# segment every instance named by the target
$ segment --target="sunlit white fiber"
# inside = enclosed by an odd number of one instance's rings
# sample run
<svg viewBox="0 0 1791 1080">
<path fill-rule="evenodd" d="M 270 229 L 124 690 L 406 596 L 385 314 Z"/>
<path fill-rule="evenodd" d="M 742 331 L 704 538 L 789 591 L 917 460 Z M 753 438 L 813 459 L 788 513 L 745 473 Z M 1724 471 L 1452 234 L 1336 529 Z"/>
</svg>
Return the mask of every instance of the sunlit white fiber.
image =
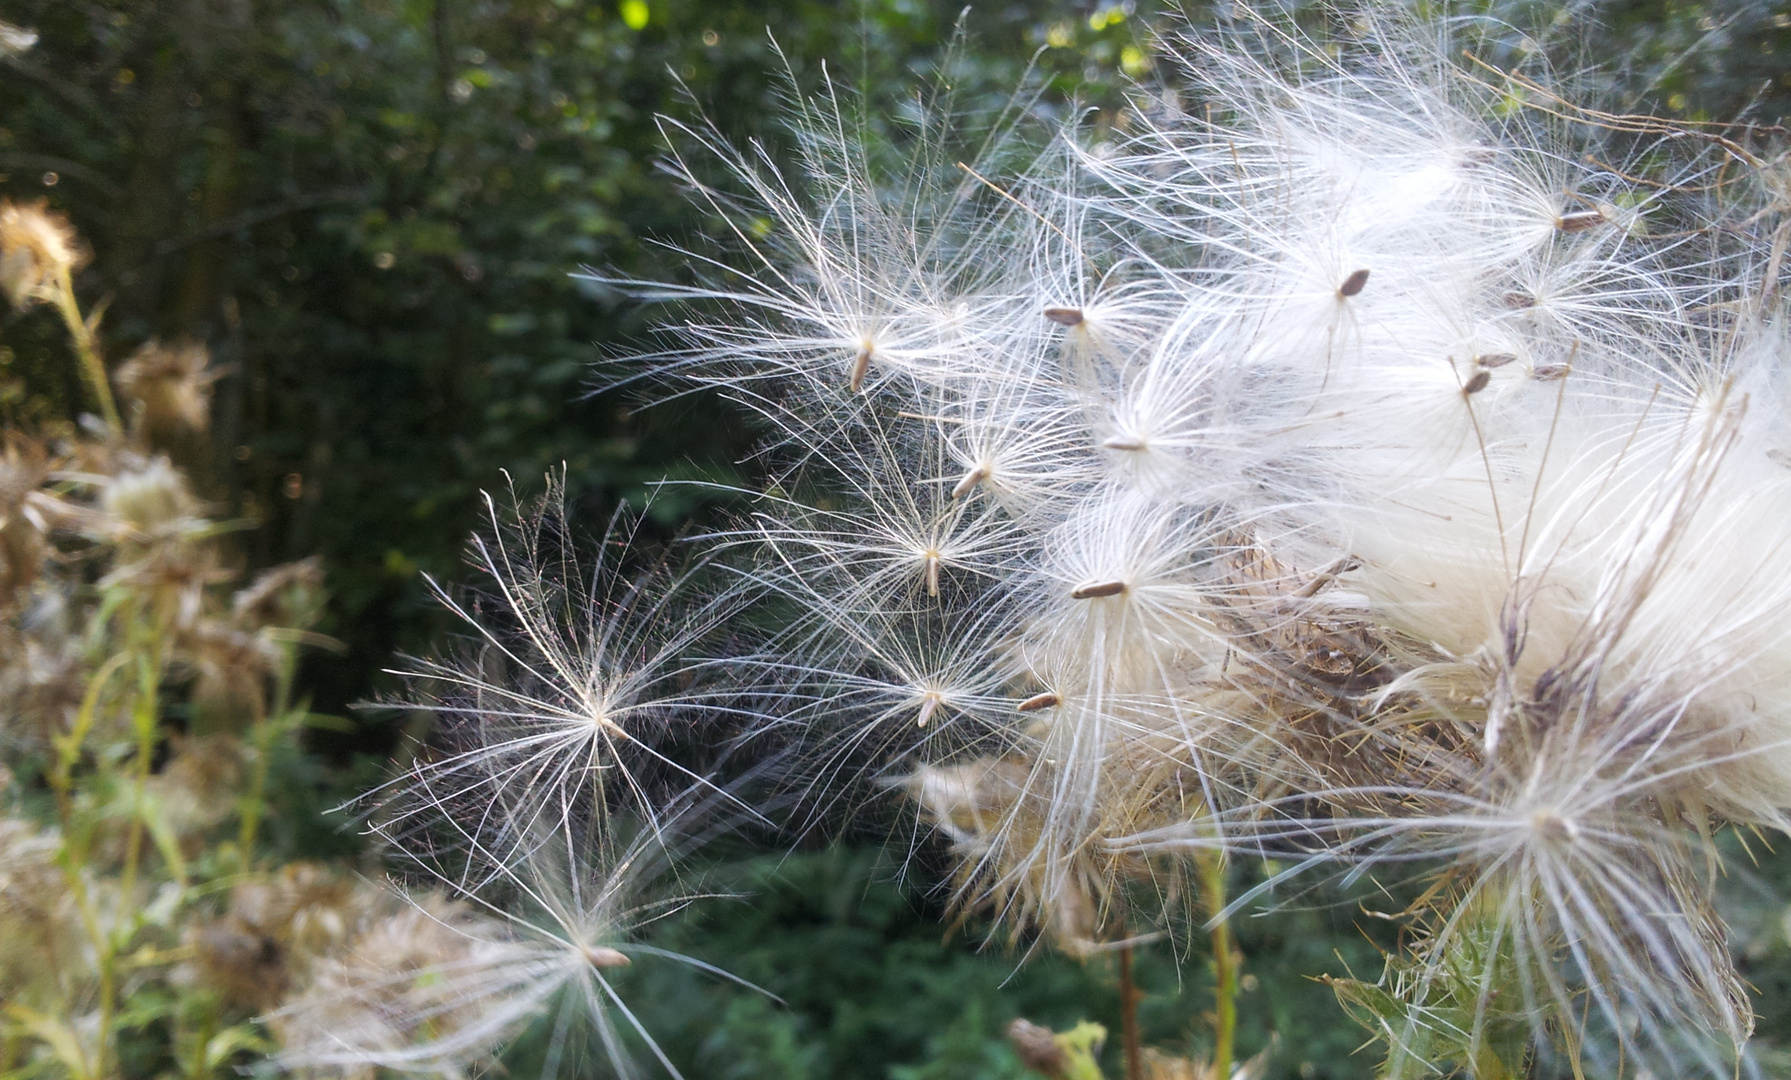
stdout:
<svg viewBox="0 0 1791 1080">
<path fill-rule="evenodd" d="M 718 182 L 679 150 L 673 166 L 736 244 L 732 256 L 692 253 L 697 283 L 629 291 L 688 303 L 669 350 L 643 358 L 632 379 L 720 391 L 766 423 L 768 482 L 749 515 L 709 537 L 754 605 L 752 645 L 731 667 L 756 707 L 742 722 L 786 753 L 791 781 L 830 806 L 854 780 L 896 774 L 959 855 L 958 895 L 1085 953 L 1114 940 L 1128 882 L 1154 886 L 1161 860 L 1194 852 L 1296 854 L 1305 871 L 1423 878 L 1396 984 L 1413 1020 L 1387 1037 L 1410 1047 L 1452 1001 L 1470 1058 L 1521 1000 L 1523 1040 L 1587 1061 L 1613 1049 L 1665 1068 L 1723 1071 L 1704 1031 L 1737 1048 L 1750 1026 L 1701 868 L 1721 822 L 1777 827 L 1791 803 L 1791 346 L 1774 275 L 1785 251 L 1777 189 L 1745 178 L 1762 163 L 1753 149 L 1705 130 L 1583 111 L 1527 72 L 1503 72 L 1469 57 L 1499 26 L 1456 20 L 1424 27 L 1371 5 L 1347 13 L 1343 38 L 1318 43 L 1282 20 L 1241 8 L 1230 25 L 1172 42 L 1186 91 L 1139 99 L 1097 136 L 1072 123 L 1027 142 L 1023 123 L 960 155 L 924 106 L 913 160 L 890 172 L 831 86 L 793 100 L 800 167 L 782 174 L 762 147 L 736 151 L 708 127 L 670 125 L 669 135 L 732 171 Z"/>
<path fill-rule="evenodd" d="M 415 817 L 421 822 L 453 804 L 472 805 L 474 815 L 500 805 L 512 828 L 531 827 L 537 819 L 564 824 L 615 804 L 651 816 L 653 801 L 641 774 L 668 773 L 696 782 L 701 777 L 660 749 L 669 733 L 732 707 L 694 650 L 735 605 L 725 592 L 702 593 L 691 572 L 651 563 L 638 570 L 619 564 L 628 532 L 619 518 L 604 537 L 594 566 L 581 566 L 568 536 L 558 485 L 552 486 L 534 509 L 516 508 L 507 518 L 486 498 L 494 537 L 473 539 L 473 553 L 490 592 L 464 601 L 436 585 L 437 596 L 475 635 L 470 656 L 456 661 L 420 660 L 403 672 L 438 719 L 432 747 L 401 774 L 365 797 L 381 829 L 394 830 Z"/>
</svg>

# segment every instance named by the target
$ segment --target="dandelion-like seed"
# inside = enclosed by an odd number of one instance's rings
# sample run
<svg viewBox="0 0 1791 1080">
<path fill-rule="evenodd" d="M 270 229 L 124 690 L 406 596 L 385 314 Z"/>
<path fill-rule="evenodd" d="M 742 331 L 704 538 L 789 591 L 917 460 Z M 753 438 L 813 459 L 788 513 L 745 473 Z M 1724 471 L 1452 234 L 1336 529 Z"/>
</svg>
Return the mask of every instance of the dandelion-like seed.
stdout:
<svg viewBox="0 0 1791 1080">
<path fill-rule="evenodd" d="M 698 781 L 703 774 L 664 749 L 730 709 L 728 693 L 693 651 L 729 613 L 735 600 L 725 589 L 703 594 L 699 566 L 675 569 L 666 561 L 651 561 L 631 576 L 617 564 L 626 551 L 627 528 L 619 516 L 605 535 L 594 566 L 583 567 L 572 552 L 557 482 L 536 504 L 507 523 L 488 497 L 487 508 L 497 536 L 473 541 L 473 559 L 488 581 L 488 593 L 461 600 L 437 585 L 437 595 L 473 632 L 469 657 L 462 661 L 423 660 L 404 672 L 439 721 L 430 745 L 406 771 L 366 797 L 380 828 L 393 831 L 410 819 L 470 805 L 477 814 L 501 791 L 506 814 L 521 815 L 519 828 L 538 819 L 565 823 L 616 805 L 648 815 L 659 780 Z"/>
</svg>

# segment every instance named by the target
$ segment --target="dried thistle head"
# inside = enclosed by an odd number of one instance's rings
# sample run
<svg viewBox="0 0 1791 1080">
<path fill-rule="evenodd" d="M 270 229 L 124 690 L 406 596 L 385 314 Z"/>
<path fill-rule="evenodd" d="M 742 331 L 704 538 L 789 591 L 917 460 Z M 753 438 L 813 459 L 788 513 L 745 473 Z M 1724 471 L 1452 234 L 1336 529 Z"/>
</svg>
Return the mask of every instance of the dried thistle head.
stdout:
<svg viewBox="0 0 1791 1080">
<path fill-rule="evenodd" d="M 0 700 L 7 702 L 6 725 L 0 737 L 17 747 L 29 750 L 48 748 L 54 739 L 66 733 L 83 699 L 90 670 L 79 636 L 53 624 L 53 617 L 43 616 L 41 622 L 27 631 L 15 626 L 0 626 Z M 22 618 L 28 619 L 37 612 L 27 611 Z M 54 593 L 49 606 L 56 606 Z"/>
<path fill-rule="evenodd" d="M 274 567 L 259 574 L 250 585 L 237 592 L 232 602 L 232 619 L 239 628 L 253 632 L 266 628 L 305 629 L 313 625 L 323 610 L 323 564 L 319 557 L 314 556 Z"/>
<path fill-rule="evenodd" d="M 184 429 L 203 431 L 208 427 L 213 384 L 225 372 L 210 366 L 210 352 L 203 343 L 188 341 L 166 346 L 153 339 L 140 347 L 116 371 L 114 376 L 121 391 L 140 405 L 139 422 L 149 431 Z"/>
<path fill-rule="evenodd" d="M 195 847 L 204 833 L 238 812 L 237 798 L 245 777 L 245 748 L 237 739 L 221 736 L 174 738 L 171 757 L 147 784 L 173 834 Z"/>
<path fill-rule="evenodd" d="M 189 927 L 183 936 L 193 956 L 175 975 L 180 983 L 205 986 L 220 994 L 229 1007 L 243 1013 L 259 1013 L 276 1006 L 292 987 L 307 980 L 312 964 L 338 947 L 367 922 L 390 911 L 390 896 L 376 886 L 358 883 L 314 863 L 289 863 L 273 873 L 243 883 L 232 889 L 229 909 L 219 918 Z"/>
<path fill-rule="evenodd" d="M 962 909 L 989 911 L 1015 940 L 1028 927 L 1038 928 L 1060 951 L 1083 958 L 1101 952 L 1116 930 L 1114 903 L 1121 884 L 1135 876 L 1136 866 L 1119 867 L 1114 857 L 1088 838 L 1063 836 L 1049 807 L 1052 788 L 1048 771 L 1021 757 L 1013 755 L 955 765 L 921 767 L 909 776 L 904 785 L 928 821 L 951 839 L 957 877 L 955 896 Z"/>
<path fill-rule="evenodd" d="M 370 1078 L 383 1068 L 454 1075 L 486 1061 L 542 1004 L 538 997 L 506 995 L 519 964 L 526 968 L 531 958 L 498 921 L 437 895 L 426 895 L 368 921 L 355 935 L 314 964 L 305 983 L 266 1019 L 281 1046 L 281 1062 L 317 1075 Z"/>
<path fill-rule="evenodd" d="M 260 635 L 245 632 L 228 623 L 208 617 L 180 627 L 177 643 L 179 657 L 197 673 L 192 697 L 198 725 L 207 729 L 239 729 L 266 714 L 267 683 L 277 670 L 281 655 L 276 646 Z"/>
<path fill-rule="evenodd" d="M 87 256 L 72 225 L 65 215 L 49 211 L 42 199 L 35 203 L 0 202 L 0 288 L 15 307 L 22 308 L 53 299 L 62 278 L 85 263 Z"/>
<path fill-rule="evenodd" d="M 165 457 L 157 457 L 144 462 L 123 463 L 103 481 L 97 504 L 105 515 L 114 541 L 140 546 L 195 531 L 204 526 L 200 506 L 184 474 Z"/>
<path fill-rule="evenodd" d="M 13 430 L 5 431 L 0 441 L 0 610 L 10 605 L 36 578 L 47 551 L 46 537 L 58 515 L 59 500 L 41 489 L 57 462 L 45 443 Z"/>
<path fill-rule="evenodd" d="M 56 834 L 20 818 L 0 817 L 0 985 L 5 985 L 9 996 L 43 990 L 52 1001 L 69 985 L 78 984 L 88 970 L 91 961 L 76 899 L 57 857 L 61 845 Z"/>
</svg>

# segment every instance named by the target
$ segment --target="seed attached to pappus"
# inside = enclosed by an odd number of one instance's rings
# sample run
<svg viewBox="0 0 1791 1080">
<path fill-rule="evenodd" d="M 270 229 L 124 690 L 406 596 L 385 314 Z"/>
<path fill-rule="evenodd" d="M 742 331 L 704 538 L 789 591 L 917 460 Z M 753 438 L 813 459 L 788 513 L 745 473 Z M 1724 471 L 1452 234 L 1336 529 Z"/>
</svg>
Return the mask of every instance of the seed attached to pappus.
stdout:
<svg viewBox="0 0 1791 1080">
<path fill-rule="evenodd" d="M 865 342 L 860 347 L 856 354 L 850 369 L 849 386 L 851 392 L 856 393 L 861 391 L 867 376 L 874 347 L 871 343 Z"/>
<path fill-rule="evenodd" d="M 1042 314 L 1047 320 L 1066 327 L 1080 325 L 1084 320 L 1083 310 L 1079 307 L 1052 306 L 1044 308 Z"/>
<path fill-rule="evenodd" d="M 1527 292 L 1513 290 L 1505 292 L 1502 298 L 1504 304 L 1508 309 L 1519 310 L 1533 308 L 1536 302 L 1535 297 Z"/>
<path fill-rule="evenodd" d="M 983 465 L 977 465 L 968 470 L 951 491 L 951 498 L 960 499 L 966 496 L 988 477 L 989 471 Z"/>
<path fill-rule="evenodd" d="M 923 697 L 917 721 L 917 727 L 922 728 L 926 727 L 942 703 L 942 697 L 937 691 L 929 691 Z"/>
<path fill-rule="evenodd" d="M 1062 699 L 1055 693 L 1047 691 L 1037 694 L 1022 701 L 1016 706 L 1016 711 L 1022 713 L 1029 713 L 1057 706 Z"/>
<path fill-rule="evenodd" d="M 1337 288 L 1337 296 L 1345 298 L 1354 297 L 1363 291 L 1370 277 L 1370 271 L 1363 267 L 1351 273 Z"/>
<path fill-rule="evenodd" d="M 1126 591 L 1126 583 L 1122 581 L 1107 581 L 1109 582 L 1089 583 L 1075 587 L 1070 594 L 1073 599 L 1088 599 L 1110 597 L 1118 595 Z"/>
<path fill-rule="evenodd" d="M 929 550 L 924 554 L 925 578 L 929 597 L 937 598 L 940 594 L 940 567 L 941 557 L 938 551 Z"/>
<path fill-rule="evenodd" d="M 1102 446 L 1107 449 L 1126 451 L 1144 451 L 1147 446 L 1146 442 L 1142 437 L 1126 434 L 1117 434 L 1107 438 L 1102 442 Z"/>
<path fill-rule="evenodd" d="M 1485 389 L 1490 382 L 1491 376 L 1489 371 L 1483 369 L 1475 371 L 1462 387 L 1463 395 L 1473 395 Z"/>
<path fill-rule="evenodd" d="M 1519 358 L 1513 353 L 1491 353 L 1475 357 L 1474 362 L 1478 367 L 1489 370 L 1500 368 L 1515 362 Z"/>
<path fill-rule="evenodd" d="M 1342 556 L 1321 570 L 1294 592 L 1294 596 L 1300 598 L 1309 598 L 1314 596 L 1336 580 L 1339 575 L 1360 568 L 1360 561 L 1350 556 Z"/>
<path fill-rule="evenodd" d="M 584 957 L 595 969 L 610 969 L 628 967 L 632 962 L 630 958 L 614 948 L 597 946 L 582 949 Z"/>
<path fill-rule="evenodd" d="M 1556 219 L 1555 226 L 1561 233 L 1574 233 L 1588 230 L 1604 223 L 1608 220 L 1603 212 L 1597 209 L 1576 211 L 1563 214 Z"/>
<path fill-rule="evenodd" d="M 1550 363 L 1533 366 L 1529 376 L 1536 381 L 1551 381 L 1565 378 L 1569 373 L 1571 369 L 1569 365 L 1560 363 Z"/>
</svg>

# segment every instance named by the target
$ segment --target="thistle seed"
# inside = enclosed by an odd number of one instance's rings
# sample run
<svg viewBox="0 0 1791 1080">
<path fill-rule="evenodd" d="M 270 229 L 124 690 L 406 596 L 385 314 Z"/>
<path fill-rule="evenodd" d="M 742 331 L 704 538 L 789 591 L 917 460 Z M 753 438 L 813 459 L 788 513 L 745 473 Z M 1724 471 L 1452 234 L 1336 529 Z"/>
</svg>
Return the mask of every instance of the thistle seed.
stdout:
<svg viewBox="0 0 1791 1080">
<path fill-rule="evenodd" d="M 968 470 L 952 489 L 951 494 L 952 499 L 960 499 L 966 496 L 988 477 L 988 471 L 983 465 L 977 465 Z"/>
<path fill-rule="evenodd" d="M 867 343 L 860 348 L 856 354 L 852 365 L 850 369 L 849 388 L 851 392 L 856 393 L 861 391 L 869 369 L 873 347 Z"/>
<path fill-rule="evenodd" d="M 1562 233 L 1574 233 L 1584 231 L 1605 223 L 1608 219 L 1600 210 L 1575 211 L 1561 215 L 1556 221 L 1556 228 Z"/>
<path fill-rule="evenodd" d="M 1070 595 L 1074 599 L 1088 599 L 1110 597 L 1126 592 L 1127 584 L 1122 581 L 1107 581 L 1109 582 L 1091 583 L 1078 586 L 1072 590 Z"/>
</svg>

